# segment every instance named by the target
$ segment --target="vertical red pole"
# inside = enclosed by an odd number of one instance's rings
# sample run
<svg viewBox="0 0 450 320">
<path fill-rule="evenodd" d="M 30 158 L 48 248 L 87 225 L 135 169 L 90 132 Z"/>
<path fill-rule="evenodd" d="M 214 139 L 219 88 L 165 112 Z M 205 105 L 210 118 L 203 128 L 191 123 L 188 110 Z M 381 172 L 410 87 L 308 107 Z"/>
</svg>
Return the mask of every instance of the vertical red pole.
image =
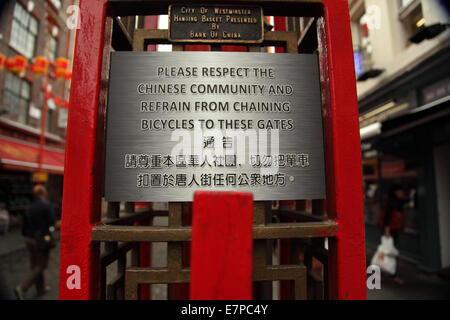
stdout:
<svg viewBox="0 0 450 320">
<path fill-rule="evenodd" d="M 210 45 L 209 45 L 203 44 L 205 45 L 185 45 L 185 51 L 212 51 L 209 49 L 211 49 Z"/>
<path fill-rule="evenodd" d="M 320 41 L 319 50 L 322 72 L 322 87 L 324 100 L 323 107 L 323 112 L 327 181 L 327 212 L 330 218 L 335 219 L 338 224 L 338 233 L 336 239 L 330 238 L 329 247 L 331 255 L 329 259 L 330 299 L 366 299 L 366 291 L 364 224 L 361 158 L 358 113 L 355 76 L 350 25 L 349 9 L 347 0 L 324 0 L 325 18 L 324 32 L 319 32 Z"/>
<path fill-rule="evenodd" d="M 198 300 L 202 299 L 221 300 L 248 300 L 252 298 L 252 243 L 253 195 L 249 193 L 235 192 L 217 192 L 199 191 L 194 194 L 191 254 L 191 274 L 190 299 Z"/>
<path fill-rule="evenodd" d="M 274 19 L 274 31 L 286 31 L 286 17 L 280 16 L 275 16 Z M 285 52 L 284 48 L 280 47 L 276 47 L 275 50 L 276 53 L 283 53 Z"/>
<path fill-rule="evenodd" d="M 80 0 L 80 28 L 77 33 L 73 66 L 73 74 L 66 143 L 65 168 L 61 238 L 60 283 L 60 299 L 97 299 L 99 295 L 99 245 L 91 242 L 91 229 L 100 219 L 102 181 L 103 174 L 100 163 L 102 148 L 96 148 L 98 107 L 101 72 L 105 18 L 105 0 Z"/>
<path fill-rule="evenodd" d="M 144 28 L 147 29 L 156 29 L 158 28 L 159 16 L 157 15 L 148 15 L 150 16 L 145 16 L 144 23 Z M 147 45 L 147 51 L 157 51 L 157 45 L 155 44 L 151 44 Z"/>
<path fill-rule="evenodd" d="M 221 47 L 221 51 L 228 52 L 245 52 L 247 51 L 247 47 L 242 45 L 222 45 Z"/>
</svg>

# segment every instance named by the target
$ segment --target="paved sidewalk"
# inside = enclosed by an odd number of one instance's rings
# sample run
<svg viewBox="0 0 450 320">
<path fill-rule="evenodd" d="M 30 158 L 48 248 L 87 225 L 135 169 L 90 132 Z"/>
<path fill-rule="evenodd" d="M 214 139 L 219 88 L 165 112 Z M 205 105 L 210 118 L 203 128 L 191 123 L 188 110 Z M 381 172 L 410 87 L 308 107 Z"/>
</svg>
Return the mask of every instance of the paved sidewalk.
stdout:
<svg viewBox="0 0 450 320">
<path fill-rule="evenodd" d="M 14 230 L 5 235 L 3 234 L 0 235 L 0 257 L 6 254 L 8 254 L 15 251 L 25 249 L 25 245 L 23 237 L 20 230 Z"/>
<path fill-rule="evenodd" d="M 2 294 L 5 295 L 4 299 L 15 299 L 13 290 L 28 273 L 30 269 L 29 264 L 29 256 L 23 238 L 19 232 L 14 231 L 6 236 L 0 236 L 0 286 L 2 289 Z M 60 247 L 59 240 L 56 248 L 51 251 L 50 256 L 49 265 L 45 273 L 46 284 L 51 286 L 52 290 L 41 297 L 37 297 L 35 288 L 33 287 L 28 291 L 25 298 L 33 300 L 54 300 L 58 299 L 59 293 L 59 269 Z M 59 233 L 56 238 L 59 239 Z"/>
<path fill-rule="evenodd" d="M 399 276 L 405 282 L 402 285 L 394 283 L 390 277 L 383 275 L 382 278 L 380 290 L 367 290 L 367 300 L 435 300 L 450 299 L 450 280 L 447 279 L 436 274 L 432 274 L 421 271 L 415 265 L 400 259 L 398 272 Z M 367 252 L 367 265 L 369 265 L 373 252 L 369 250 Z"/>
<path fill-rule="evenodd" d="M 381 286 L 382 290 L 368 290 L 367 297 L 370 300 L 376 300 L 383 299 L 388 300 L 411 299 L 427 300 L 430 299 L 450 299 L 450 280 L 439 276 L 435 274 L 429 274 L 419 271 L 415 265 L 408 263 L 404 261 L 400 261 L 399 274 L 406 284 L 400 285 L 395 283 L 387 277 L 383 276 Z M 0 291 L 4 291 L 7 299 L 15 299 L 13 292 L 13 288 L 24 278 L 29 271 L 29 260 L 28 253 L 25 247 L 23 239 L 19 232 L 14 232 L 6 236 L 0 236 Z M 60 247 L 58 242 L 57 248 L 52 249 L 48 269 L 45 271 L 46 281 L 52 288 L 50 292 L 41 297 L 37 297 L 35 288 L 31 288 L 26 296 L 27 299 L 38 300 L 53 300 L 58 299 L 59 277 L 59 269 Z M 153 266 L 165 267 L 167 263 L 167 245 L 164 243 L 154 243 L 152 252 Z M 152 299 L 167 299 L 167 285 L 153 285 Z M 155 219 L 155 225 L 167 225 L 167 216 L 160 219 Z M 368 259 L 370 262 L 371 253 L 368 249 Z"/>
</svg>

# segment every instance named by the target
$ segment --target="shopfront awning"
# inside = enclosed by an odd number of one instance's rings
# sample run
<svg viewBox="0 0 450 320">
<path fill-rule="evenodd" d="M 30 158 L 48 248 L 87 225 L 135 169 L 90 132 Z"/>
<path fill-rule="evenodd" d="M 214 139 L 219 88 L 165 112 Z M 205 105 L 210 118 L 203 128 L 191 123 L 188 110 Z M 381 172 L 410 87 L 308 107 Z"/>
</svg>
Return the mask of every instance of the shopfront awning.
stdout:
<svg viewBox="0 0 450 320">
<path fill-rule="evenodd" d="M 383 120 L 382 138 L 388 138 L 397 134 L 431 122 L 438 119 L 450 116 L 450 95 L 419 107 L 411 110 L 407 113 L 398 117 L 384 121 Z"/>
<path fill-rule="evenodd" d="M 39 146 L 32 144 L 22 143 L 16 140 L 5 137 L 0 137 L 0 162 L 3 169 L 35 172 L 38 168 L 39 150 Z M 42 165 L 42 171 L 52 174 L 58 174 L 62 175 L 64 172 L 64 152 L 55 150 L 44 149 Z"/>
<path fill-rule="evenodd" d="M 374 123 L 360 129 L 360 133 L 361 141 L 367 140 L 376 137 L 387 138 L 394 135 L 414 128 L 418 126 L 423 125 L 440 118 L 450 116 L 450 95 L 419 107 L 410 110 L 395 117 L 379 122 Z"/>
</svg>

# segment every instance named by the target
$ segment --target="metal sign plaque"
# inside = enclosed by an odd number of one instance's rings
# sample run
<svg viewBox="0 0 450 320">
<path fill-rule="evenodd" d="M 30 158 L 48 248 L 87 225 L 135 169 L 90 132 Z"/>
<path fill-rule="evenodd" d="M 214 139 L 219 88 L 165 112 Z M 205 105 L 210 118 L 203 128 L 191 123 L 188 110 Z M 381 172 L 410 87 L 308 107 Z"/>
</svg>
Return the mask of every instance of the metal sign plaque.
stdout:
<svg viewBox="0 0 450 320">
<path fill-rule="evenodd" d="M 105 197 L 107 201 L 192 201 L 195 190 L 240 191 L 252 192 L 256 201 L 269 200 L 325 199 L 325 179 L 321 103 L 317 55 L 211 52 L 112 52 L 111 61 L 106 137 L 105 178 Z"/>
<path fill-rule="evenodd" d="M 169 40 L 173 42 L 222 43 L 261 43 L 263 40 L 263 30 L 264 24 L 262 11 L 262 7 L 232 6 L 215 5 L 211 6 L 191 5 L 171 5 L 169 8 Z"/>
</svg>

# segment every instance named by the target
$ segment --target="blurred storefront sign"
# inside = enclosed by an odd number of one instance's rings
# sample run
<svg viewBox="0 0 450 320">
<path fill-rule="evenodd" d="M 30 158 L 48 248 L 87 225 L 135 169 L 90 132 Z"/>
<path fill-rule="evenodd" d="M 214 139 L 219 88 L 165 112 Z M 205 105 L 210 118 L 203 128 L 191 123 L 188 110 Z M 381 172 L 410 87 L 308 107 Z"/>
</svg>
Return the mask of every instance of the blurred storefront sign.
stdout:
<svg viewBox="0 0 450 320">
<path fill-rule="evenodd" d="M 6 137 L 2 137 L 0 140 L 0 162 L 3 169 L 10 170 L 28 171 L 35 172 L 38 167 L 38 159 L 39 147 L 36 145 L 22 143 Z M 42 165 L 43 172 L 62 175 L 64 172 L 64 152 L 44 149 L 43 162 L 43 167 Z"/>
<path fill-rule="evenodd" d="M 49 99 L 47 100 L 48 108 L 51 110 L 56 110 L 56 105 L 54 99 L 52 98 L 53 99 Z"/>
<path fill-rule="evenodd" d="M 448 77 L 431 85 L 423 89 L 422 94 L 424 98 L 424 103 L 429 103 L 450 95 L 450 77 Z"/>
<path fill-rule="evenodd" d="M 40 119 L 41 117 L 41 109 L 35 107 L 34 104 L 31 103 L 29 109 L 29 116 L 34 118 L 36 119 Z"/>
<path fill-rule="evenodd" d="M 33 173 L 32 181 L 36 183 L 44 183 L 48 181 L 48 174 L 43 172 L 37 172 Z"/>
<path fill-rule="evenodd" d="M 363 128 L 375 123 L 380 123 L 385 120 L 398 116 L 404 113 L 410 107 L 408 103 L 396 103 L 395 101 L 391 101 L 378 107 L 363 115 L 359 117 L 360 122 L 360 126 Z"/>
</svg>

